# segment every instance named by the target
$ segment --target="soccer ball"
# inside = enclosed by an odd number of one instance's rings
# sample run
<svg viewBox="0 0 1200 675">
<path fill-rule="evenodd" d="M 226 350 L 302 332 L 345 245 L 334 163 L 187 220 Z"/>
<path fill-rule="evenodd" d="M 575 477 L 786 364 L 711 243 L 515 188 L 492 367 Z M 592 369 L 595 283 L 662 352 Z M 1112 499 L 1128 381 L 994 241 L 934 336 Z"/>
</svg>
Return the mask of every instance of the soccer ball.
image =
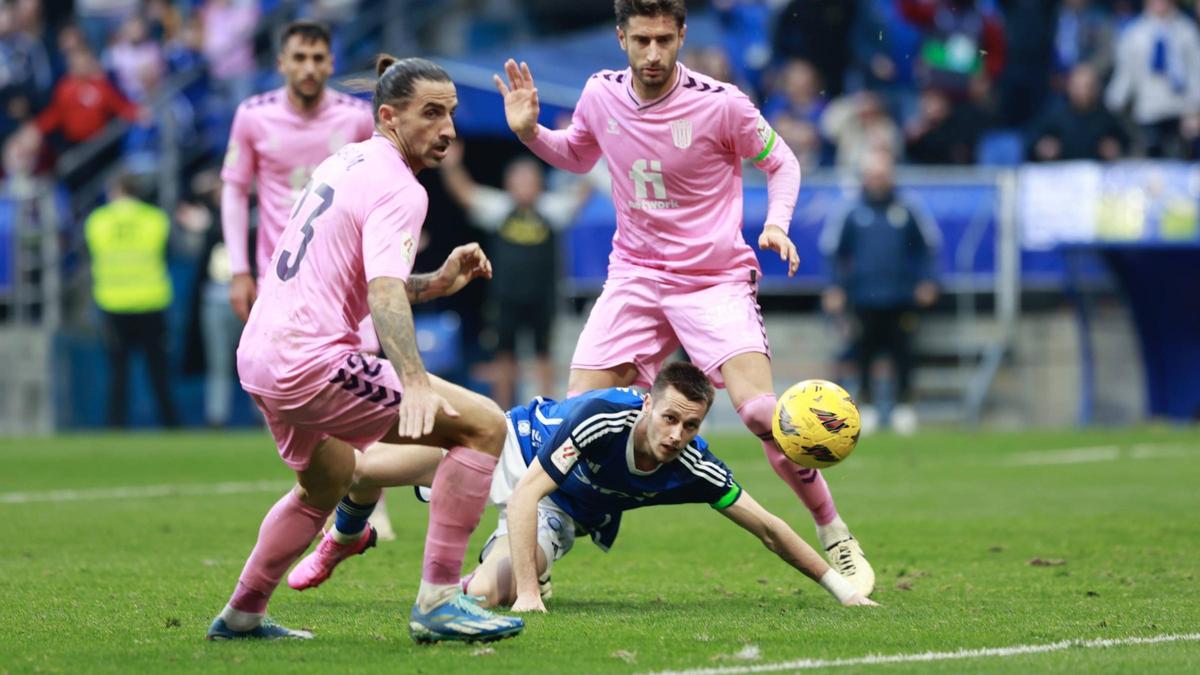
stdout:
<svg viewBox="0 0 1200 675">
<path fill-rule="evenodd" d="M 827 380 L 805 380 L 792 386 L 779 398 L 773 419 L 772 429 L 775 440 L 786 456 L 795 463 L 807 468 L 821 469 L 833 466 L 846 458 L 855 449 L 861 429 L 860 414 L 852 398 L 842 387 Z"/>
</svg>

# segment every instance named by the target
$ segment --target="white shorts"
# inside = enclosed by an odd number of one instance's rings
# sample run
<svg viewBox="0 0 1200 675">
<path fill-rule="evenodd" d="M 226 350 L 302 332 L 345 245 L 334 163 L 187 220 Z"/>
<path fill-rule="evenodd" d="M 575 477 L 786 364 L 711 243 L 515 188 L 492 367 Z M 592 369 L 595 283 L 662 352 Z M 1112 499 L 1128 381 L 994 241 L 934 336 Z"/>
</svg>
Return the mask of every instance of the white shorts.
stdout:
<svg viewBox="0 0 1200 675">
<path fill-rule="evenodd" d="M 493 477 L 489 500 L 496 505 L 499 515 L 497 526 L 486 542 L 480 554 L 480 563 L 487 556 L 497 538 L 508 535 L 507 514 L 507 503 L 520 479 L 528 468 L 524 461 L 511 420 L 509 420 L 507 438 Z M 538 506 L 537 542 L 544 554 L 548 564 L 547 574 L 554 561 L 561 558 L 573 547 L 576 527 L 572 518 L 547 497 L 542 499 Z"/>
</svg>

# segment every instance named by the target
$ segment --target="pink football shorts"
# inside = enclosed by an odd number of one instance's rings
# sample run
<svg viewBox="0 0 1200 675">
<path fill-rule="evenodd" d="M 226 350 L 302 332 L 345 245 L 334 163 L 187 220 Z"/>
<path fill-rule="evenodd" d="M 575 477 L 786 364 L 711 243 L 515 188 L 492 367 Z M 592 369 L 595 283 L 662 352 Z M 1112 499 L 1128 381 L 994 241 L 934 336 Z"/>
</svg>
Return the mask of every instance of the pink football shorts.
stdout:
<svg viewBox="0 0 1200 675">
<path fill-rule="evenodd" d="M 262 413 L 275 440 L 281 459 L 296 472 L 308 468 L 313 451 L 325 438 L 334 437 L 361 450 L 377 442 L 396 427 L 402 386 L 396 373 L 388 361 L 353 352 L 340 352 L 318 367 L 327 370 L 326 384 L 316 392 L 295 400 L 251 394 Z"/>
<path fill-rule="evenodd" d="M 717 387 L 725 386 L 719 369 L 729 359 L 742 353 L 770 353 L 766 332 L 757 298 L 757 285 L 749 280 L 720 282 L 712 285 L 697 285 L 689 280 L 671 281 L 622 275 L 607 280 L 599 298 L 593 307 L 578 341 L 571 365 L 573 369 L 602 370 L 632 362 L 638 370 L 637 385 L 649 386 L 665 361 L 681 345 L 691 360 L 707 374 Z"/>
</svg>

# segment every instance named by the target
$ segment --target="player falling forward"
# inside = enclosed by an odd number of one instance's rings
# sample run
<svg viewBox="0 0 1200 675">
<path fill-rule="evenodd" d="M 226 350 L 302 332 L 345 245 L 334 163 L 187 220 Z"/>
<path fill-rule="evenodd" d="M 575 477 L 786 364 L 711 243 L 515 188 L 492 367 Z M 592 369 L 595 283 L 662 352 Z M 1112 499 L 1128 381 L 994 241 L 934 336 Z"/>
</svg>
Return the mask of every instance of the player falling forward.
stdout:
<svg viewBox="0 0 1200 675">
<path fill-rule="evenodd" d="M 513 611 L 546 611 L 542 599 L 549 596 L 549 575 L 554 563 L 572 549 L 577 529 L 588 532 L 597 545 L 607 551 L 615 540 L 624 510 L 661 504 L 706 503 L 751 533 L 780 558 L 820 584 L 844 605 L 875 605 L 832 568 L 782 520 L 766 511 L 736 482 L 727 467 L 709 451 L 707 443 L 697 433 L 716 393 L 706 375 L 693 364 L 674 362 L 661 369 L 647 397 L 625 388 L 598 390 L 559 402 L 544 399 L 510 410 L 506 444 L 491 486 L 491 500 L 500 509 L 499 525 L 483 548 L 482 563 L 463 583 L 468 595 L 483 597 L 487 605 L 512 605 Z M 370 462 L 387 463 L 386 453 L 393 453 L 392 466 L 409 465 L 406 477 L 421 483 L 434 475 L 441 453 L 404 453 L 396 448 L 377 448 L 368 455 Z M 289 584 L 304 574 L 311 580 L 328 578 L 331 569 L 312 553 L 291 573 Z"/>
<path fill-rule="evenodd" d="M 866 596 L 874 589 L 874 573 L 836 508 L 821 472 L 799 467 L 786 458 L 772 439 L 771 422 L 775 404 L 767 338 L 756 296 L 761 271 L 754 253 L 742 238 L 742 161 L 747 158 L 767 174 L 768 212 L 759 247 L 777 252 L 794 275 L 800 261 L 787 233 L 800 183 L 799 163 L 746 96 L 735 87 L 690 70 L 675 60 L 687 34 L 683 0 L 616 0 L 617 38 L 629 61 L 627 70 L 598 72 L 587 81 L 568 129 L 555 131 L 538 124 L 539 99 L 529 66 L 509 60 L 505 65 L 507 83 L 496 77 L 510 128 L 539 157 L 558 168 L 580 173 L 590 170 L 602 155 L 610 168 L 617 225 L 606 284 L 583 329 L 571 364 L 570 393 L 634 384 L 649 385 L 664 360 L 681 345 L 717 386 L 724 386 L 746 427 L 761 439 L 768 462 L 811 511 L 830 562 Z"/>
<path fill-rule="evenodd" d="M 503 414 L 490 400 L 426 374 L 416 346 L 410 304 L 455 293 L 476 277 L 491 277 L 490 263 L 476 243 L 456 248 L 436 274 L 410 275 L 429 199 L 414 174 L 439 165 L 455 135 L 452 115 L 457 105 L 456 89 L 444 70 L 427 60 L 379 57 L 374 96 L 378 132 L 368 141 L 348 145 L 320 164 L 289 219 L 238 347 L 238 368 L 243 385 L 263 413 L 284 462 L 297 473 L 298 486 L 271 507 L 230 601 L 207 632 L 210 639 L 312 637 L 308 632 L 284 628 L 264 618 L 268 600 L 290 564 L 302 554 L 349 489 L 357 462 L 355 450 L 380 442 L 417 444 L 449 449 L 435 477 L 420 586 L 408 625 L 417 642 L 500 639 L 522 631 L 522 619 L 492 614 L 461 593 L 459 582 L 467 543 L 480 518 L 506 431 Z M 369 311 L 391 362 L 362 357 L 355 331 Z M 358 545 L 348 548 L 362 551 L 372 534 L 362 515 Z"/>
<path fill-rule="evenodd" d="M 236 315 L 245 322 L 266 275 L 275 247 L 288 221 L 289 212 L 300 197 L 315 167 L 346 144 L 370 139 L 375 127 L 370 105 L 359 98 L 325 87 L 335 68 L 331 47 L 331 34 L 325 25 L 309 21 L 297 21 L 286 26 L 281 35 L 277 66 L 286 81 L 284 87 L 251 97 L 240 105 L 235 115 L 222 173 L 221 213 L 224 242 L 231 262 L 230 301 Z M 255 255 L 254 277 L 248 255 L 249 192 L 252 182 L 257 190 L 259 210 Z M 382 505 L 371 515 L 371 523 L 382 540 L 394 539 L 394 531 Z M 380 348 L 368 315 L 359 331 L 363 351 L 376 354 Z"/>
</svg>

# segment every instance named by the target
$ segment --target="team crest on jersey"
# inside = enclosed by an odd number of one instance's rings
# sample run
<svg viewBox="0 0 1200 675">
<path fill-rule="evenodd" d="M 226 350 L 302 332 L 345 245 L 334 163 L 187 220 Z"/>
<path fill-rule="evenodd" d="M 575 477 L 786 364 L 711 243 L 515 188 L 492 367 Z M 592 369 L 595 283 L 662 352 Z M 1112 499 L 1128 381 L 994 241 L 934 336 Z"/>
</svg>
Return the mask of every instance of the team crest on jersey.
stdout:
<svg viewBox="0 0 1200 675">
<path fill-rule="evenodd" d="M 672 139 L 675 146 L 680 149 L 685 149 L 691 146 L 692 140 L 692 124 L 690 120 L 683 119 L 679 120 L 675 120 L 669 123 L 672 135 Z"/>
<path fill-rule="evenodd" d="M 572 441 L 568 439 L 551 454 L 551 460 L 553 464 L 561 473 L 568 474 L 579 458 L 579 453 L 578 449 L 574 447 Z"/>
<path fill-rule="evenodd" d="M 607 121 L 607 126 L 606 133 L 613 135 L 619 135 L 619 128 L 617 120 L 615 118 L 609 117 Z"/>
<path fill-rule="evenodd" d="M 773 131 L 766 119 L 760 115 L 756 127 L 756 132 L 764 147 L 768 145 L 770 142 Z"/>
<path fill-rule="evenodd" d="M 518 434 L 522 436 L 529 436 L 531 432 L 531 426 L 528 420 L 518 420 L 517 429 Z"/>
</svg>

